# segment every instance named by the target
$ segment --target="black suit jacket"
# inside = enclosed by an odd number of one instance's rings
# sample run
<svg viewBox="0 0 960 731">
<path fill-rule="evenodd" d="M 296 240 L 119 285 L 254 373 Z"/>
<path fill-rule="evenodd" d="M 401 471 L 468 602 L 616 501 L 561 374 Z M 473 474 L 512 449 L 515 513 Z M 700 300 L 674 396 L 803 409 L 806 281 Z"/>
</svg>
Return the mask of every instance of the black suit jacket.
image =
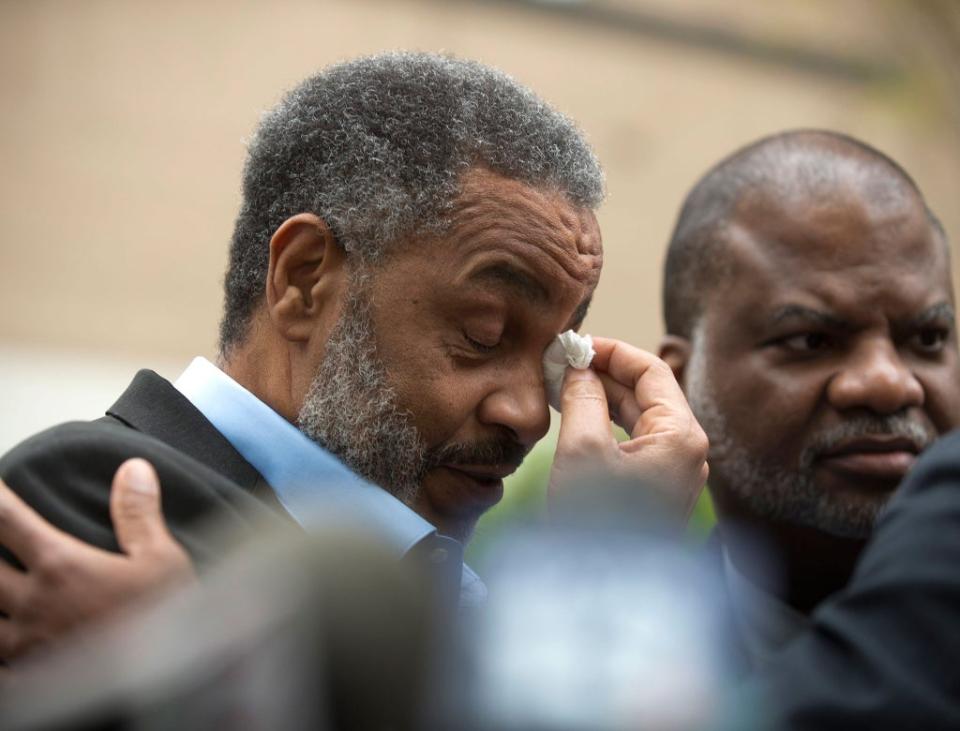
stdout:
<svg viewBox="0 0 960 731">
<path fill-rule="evenodd" d="M 816 608 L 810 629 L 791 643 L 767 670 L 757 685 L 778 729 L 888 729 L 907 730 L 960 729 L 960 431 L 943 438 L 920 459 L 881 517 L 848 585 Z"/>
<path fill-rule="evenodd" d="M 150 370 L 141 370 L 104 418 L 90 422 L 71 422 L 48 429 L 24 441 L 0 459 L 0 476 L 47 520 L 84 541 L 106 549 L 118 550 L 109 513 L 109 496 L 113 473 L 126 458 L 143 457 L 155 465 L 161 481 L 163 510 L 172 533 L 201 566 L 219 553 L 219 544 L 207 527 L 214 517 L 230 531 L 252 531 L 264 520 L 282 520 L 287 517 L 272 491 L 260 475 L 173 385 Z"/>
</svg>

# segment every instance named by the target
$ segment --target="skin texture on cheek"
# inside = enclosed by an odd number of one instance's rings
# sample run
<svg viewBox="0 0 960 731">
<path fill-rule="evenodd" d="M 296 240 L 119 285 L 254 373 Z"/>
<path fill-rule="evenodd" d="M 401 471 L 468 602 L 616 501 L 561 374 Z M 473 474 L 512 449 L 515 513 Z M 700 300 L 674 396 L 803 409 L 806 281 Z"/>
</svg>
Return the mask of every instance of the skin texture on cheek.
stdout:
<svg viewBox="0 0 960 731">
<path fill-rule="evenodd" d="M 456 383 L 451 379 L 449 351 L 443 336 L 443 322 L 437 316 L 430 279 L 426 279 L 419 262 L 415 261 L 411 265 L 399 263 L 387 281 L 379 281 L 374 297 L 374 326 L 377 336 L 379 357 L 386 365 L 390 386 L 395 390 L 399 403 L 411 413 L 412 420 L 425 443 L 432 444 L 449 437 L 450 428 L 443 423 L 463 421 L 463 415 L 459 415 Z M 409 283 L 396 297 L 393 283 L 394 279 Z M 467 395 L 460 391 L 460 397 Z"/>
</svg>

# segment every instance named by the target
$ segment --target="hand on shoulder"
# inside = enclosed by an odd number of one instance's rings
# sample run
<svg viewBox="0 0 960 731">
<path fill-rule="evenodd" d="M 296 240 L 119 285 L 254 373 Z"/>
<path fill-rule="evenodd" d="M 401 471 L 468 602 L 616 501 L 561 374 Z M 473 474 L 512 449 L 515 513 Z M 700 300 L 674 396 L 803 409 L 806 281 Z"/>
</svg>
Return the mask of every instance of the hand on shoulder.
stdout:
<svg viewBox="0 0 960 731">
<path fill-rule="evenodd" d="M 0 660 L 9 662 L 86 624 L 104 617 L 133 601 L 178 581 L 193 580 L 193 566 L 183 547 L 171 536 L 162 515 L 159 480 L 152 466 L 142 459 L 130 459 L 123 463 L 114 476 L 110 500 L 110 510 L 121 554 L 93 547 L 56 528 L 41 517 L 4 483 L 0 480 L 0 544 L 13 553 L 23 566 L 23 571 L 0 561 L 0 609 L 6 617 L 0 618 Z"/>
</svg>

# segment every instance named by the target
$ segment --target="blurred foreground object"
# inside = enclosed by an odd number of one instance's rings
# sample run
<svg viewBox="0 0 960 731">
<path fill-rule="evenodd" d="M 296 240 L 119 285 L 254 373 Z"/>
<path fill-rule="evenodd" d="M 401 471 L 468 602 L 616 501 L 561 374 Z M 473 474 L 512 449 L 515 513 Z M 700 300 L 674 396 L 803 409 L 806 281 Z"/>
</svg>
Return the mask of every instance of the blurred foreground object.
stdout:
<svg viewBox="0 0 960 731">
<path fill-rule="evenodd" d="M 660 499 L 654 490 L 640 490 L 635 482 L 595 474 L 583 482 L 593 489 L 572 491 L 553 505 L 553 520 L 549 526 L 517 526 L 488 554 L 484 574 L 491 594 L 485 612 L 463 626 L 458 689 L 453 687 L 447 701 L 464 718 L 455 728 L 493 730 L 548 729 L 606 731 L 638 729 L 719 729 L 729 716 L 727 662 L 722 625 L 724 592 L 718 577 L 697 553 L 682 545 L 682 518 L 673 504 Z M 753 728 L 743 709 L 739 728 Z"/>
<path fill-rule="evenodd" d="M 487 606 L 464 613 L 455 625 L 444 612 L 427 562 L 398 561 L 359 532 L 332 528 L 313 540 L 270 532 L 234 551 L 206 573 L 203 584 L 176 593 L 142 614 L 81 635 L 58 651 L 19 666 L 3 697 L 2 728 L 25 731 L 71 728 L 130 728 L 349 729 L 713 729 L 724 715 L 725 686 L 719 627 L 714 620 L 721 590 L 691 555 L 676 545 L 678 514 L 635 485 L 598 479 L 590 497 L 578 492 L 558 503 L 551 527 L 526 527 L 501 544 L 489 564 L 493 599 Z"/>
<path fill-rule="evenodd" d="M 402 564 L 363 534 L 344 529 L 311 539 L 271 533 L 231 555 L 199 585 L 172 595 L 143 614 L 82 635 L 53 654 L 21 665 L 3 693 L 2 727 L 14 731 L 127 727 L 141 729 L 234 729 L 417 728 L 429 641 L 431 604 L 427 583 L 409 562 Z"/>
<path fill-rule="evenodd" d="M 719 595 L 706 570 L 678 547 L 616 533 L 603 537 L 589 533 L 516 534 L 493 554 L 489 582 L 491 601 L 474 638 L 470 694 L 482 729 L 583 729 L 616 731 L 634 729 L 712 729 L 722 709 L 724 672 L 711 599 Z"/>
</svg>

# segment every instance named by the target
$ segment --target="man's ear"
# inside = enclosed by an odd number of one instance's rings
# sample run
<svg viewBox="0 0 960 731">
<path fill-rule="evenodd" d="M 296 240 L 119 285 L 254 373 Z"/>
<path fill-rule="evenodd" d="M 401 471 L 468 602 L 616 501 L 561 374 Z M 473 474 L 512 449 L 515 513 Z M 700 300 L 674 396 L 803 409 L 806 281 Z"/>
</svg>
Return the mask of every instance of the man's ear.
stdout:
<svg viewBox="0 0 960 731">
<path fill-rule="evenodd" d="M 658 353 L 659 357 L 669 365 L 682 388 L 684 385 L 684 374 L 691 352 L 691 342 L 686 338 L 675 335 L 665 335 L 661 341 Z"/>
<path fill-rule="evenodd" d="M 300 213 L 285 220 L 274 233 L 269 244 L 269 266 L 265 294 L 269 317 L 281 334 L 290 341 L 306 341 L 316 329 L 322 317 L 337 317 L 342 293 L 348 277 L 346 253 L 324 220 L 312 213 Z"/>
</svg>

